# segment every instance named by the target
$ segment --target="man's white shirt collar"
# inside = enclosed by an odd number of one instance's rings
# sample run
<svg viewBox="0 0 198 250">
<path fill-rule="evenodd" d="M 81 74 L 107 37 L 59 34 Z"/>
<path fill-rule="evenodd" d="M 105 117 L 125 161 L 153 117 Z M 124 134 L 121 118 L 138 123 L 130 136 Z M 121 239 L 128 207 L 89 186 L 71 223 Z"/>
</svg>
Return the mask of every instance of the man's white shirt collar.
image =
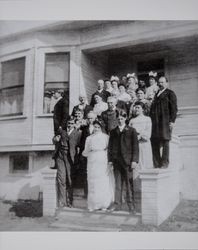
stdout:
<svg viewBox="0 0 198 250">
<path fill-rule="evenodd" d="M 100 93 L 104 90 L 102 89 L 98 90 L 100 89 L 96 90 Z"/>
<path fill-rule="evenodd" d="M 73 132 L 74 128 L 68 131 L 67 129 L 67 134 L 69 135 Z"/>
<path fill-rule="evenodd" d="M 121 132 L 122 132 L 125 126 L 125 124 L 121 126 L 118 126 L 120 131 Z"/>
<path fill-rule="evenodd" d="M 157 95 L 158 98 L 167 88 L 163 88 L 165 89 L 159 91 Z"/>
<path fill-rule="evenodd" d="M 92 134 L 94 129 L 94 127 L 91 123 L 89 126 L 89 130 L 90 134 Z"/>
</svg>

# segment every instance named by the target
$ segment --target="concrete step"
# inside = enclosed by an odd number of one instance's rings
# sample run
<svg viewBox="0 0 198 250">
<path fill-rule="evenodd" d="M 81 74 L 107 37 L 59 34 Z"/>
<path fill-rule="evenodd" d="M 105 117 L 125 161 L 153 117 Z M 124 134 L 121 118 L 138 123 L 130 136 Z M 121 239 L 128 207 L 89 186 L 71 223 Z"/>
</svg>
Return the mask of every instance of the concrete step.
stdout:
<svg viewBox="0 0 198 250">
<path fill-rule="evenodd" d="M 83 189 L 74 189 L 74 196 L 73 205 L 74 207 L 86 209 L 87 207 L 87 199 L 84 198 L 84 193 Z M 135 199 L 136 209 L 139 213 L 141 210 L 141 193 L 139 192 L 135 192 Z M 126 197 L 123 196 L 123 201 L 122 210 L 127 211 L 128 211 L 128 207 L 126 203 Z"/>
<path fill-rule="evenodd" d="M 77 231 L 121 231 L 122 226 L 128 226 L 128 227 L 137 225 L 140 219 L 140 214 L 132 215 L 125 211 L 118 211 L 110 212 L 98 211 L 90 212 L 84 209 L 74 208 L 65 208 L 57 210 L 57 214 L 56 221 L 51 224 L 50 227 L 68 230 Z"/>
</svg>

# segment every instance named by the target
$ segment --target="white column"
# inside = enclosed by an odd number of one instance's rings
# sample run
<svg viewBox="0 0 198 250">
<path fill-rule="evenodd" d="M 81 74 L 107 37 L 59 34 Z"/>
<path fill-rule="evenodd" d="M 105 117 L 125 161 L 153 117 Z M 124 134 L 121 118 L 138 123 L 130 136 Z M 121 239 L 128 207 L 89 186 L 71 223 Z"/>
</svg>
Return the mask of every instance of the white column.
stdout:
<svg viewBox="0 0 198 250">
<path fill-rule="evenodd" d="M 56 207 L 57 207 L 56 190 L 56 173 L 57 171 L 49 169 L 43 171 L 42 174 L 44 182 L 43 193 L 43 216 L 51 216 L 55 215 Z"/>
</svg>

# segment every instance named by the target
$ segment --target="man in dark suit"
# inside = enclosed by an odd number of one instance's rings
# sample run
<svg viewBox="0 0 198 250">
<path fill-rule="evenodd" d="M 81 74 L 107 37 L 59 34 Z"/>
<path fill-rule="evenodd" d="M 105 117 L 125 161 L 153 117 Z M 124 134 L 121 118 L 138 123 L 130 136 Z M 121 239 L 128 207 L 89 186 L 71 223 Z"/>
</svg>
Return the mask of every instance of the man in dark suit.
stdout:
<svg viewBox="0 0 198 250">
<path fill-rule="evenodd" d="M 73 199 L 73 182 L 75 175 L 75 162 L 78 156 L 78 148 L 80 143 L 80 139 L 81 133 L 74 128 L 75 123 L 74 119 L 70 118 L 67 122 L 67 126 L 66 130 L 61 130 L 59 135 L 58 136 L 54 137 L 57 141 L 58 143 L 58 147 L 56 159 L 57 167 L 57 175 L 56 179 L 57 183 L 57 194 L 58 206 L 63 207 L 65 206 L 72 207 Z"/>
<path fill-rule="evenodd" d="M 54 107 L 53 115 L 54 129 L 54 134 L 55 136 L 60 135 L 61 131 L 66 128 L 66 125 L 67 119 L 69 115 L 69 105 L 68 92 L 60 90 L 56 90 L 54 94 L 54 97 L 57 101 Z M 52 140 L 55 145 L 55 151 L 53 152 L 52 159 L 54 159 L 55 160 L 55 164 L 53 168 L 52 166 L 51 169 L 57 169 L 56 163 L 56 155 L 58 151 L 56 140 Z M 61 95 L 63 92 L 63 96 Z"/>
<path fill-rule="evenodd" d="M 97 95 L 101 97 L 104 102 L 107 102 L 107 99 L 110 95 L 110 93 L 104 89 L 104 81 L 102 80 L 98 80 L 97 91 L 92 95 L 90 104 L 93 108 L 96 103 L 95 100 L 94 96 L 95 98 L 95 95 Z"/>
<path fill-rule="evenodd" d="M 159 91 L 157 92 L 151 105 L 150 115 L 152 122 L 152 131 L 151 140 L 153 155 L 154 168 L 167 168 L 169 164 L 169 141 L 171 140 L 171 136 L 174 123 L 176 119 L 177 111 L 177 100 L 176 96 L 174 92 L 168 88 L 168 80 L 164 76 L 159 78 Z M 162 148 L 162 153 L 161 155 L 160 148 Z"/>
<path fill-rule="evenodd" d="M 64 91 L 63 94 L 63 96 L 61 96 L 62 91 L 61 90 L 57 90 L 54 94 L 54 97 L 58 100 L 54 107 L 53 115 L 54 127 L 54 131 L 55 135 L 58 135 L 59 133 L 59 129 L 65 129 L 66 127 L 67 117 L 68 119 L 69 113 L 69 105 L 68 92 Z"/>
<path fill-rule="evenodd" d="M 107 99 L 108 108 L 107 110 L 102 112 L 101 114 L 101 118 L 103 121 L 105 125 L 105 130 L 107 134 L 109 134 L 111 130 L 118 126 L 118 121 L 117 117 L 119 112 L 120 111 L 116 108 L 117 100 L 115 97 L 111 96 Z"/>
<path fill-rule="evenodd" d="M 138 141 L 137 134 L 136 130 L 132 128 L 127 126 L 126 123 L 127 115 L 125 111 L 120 111 L 117 118 L 118 120 L 118 126 L 110 132 L 110 136 L 108 150 L 108 160 L 111 167 L 112 165 L 114 169 L 115 181 L 115 200 L 114 205 L 110 210 L 120 210 L 122 203 L 122 196 L 123 184 L 126 183 L 126 199 L 128 207 L 130 212 L 135 212 L 135 205 L 133 183 L 133 170 L 136 166 L 139 160 L 139 146 Z"/>
<path fill-rule="evenodd" d="M 92 134 L 94 130 L 93 122 L 94 122 L 96 118 L 96 114 L 94 112 L 90 111 L 87 115 L 87 125 L 82 127 L 81 130 L 82 132 L 80 142 L 80 153 L 79 151 L 80 159 L 80 168 L 81 178 L 83 179 L 84 195 L 86 199 L 88 194 L 87 177 L 87 157 L 82 156 L 82 153 L 84 149 L 86 140 L 88 136 Z"/>
</svg>

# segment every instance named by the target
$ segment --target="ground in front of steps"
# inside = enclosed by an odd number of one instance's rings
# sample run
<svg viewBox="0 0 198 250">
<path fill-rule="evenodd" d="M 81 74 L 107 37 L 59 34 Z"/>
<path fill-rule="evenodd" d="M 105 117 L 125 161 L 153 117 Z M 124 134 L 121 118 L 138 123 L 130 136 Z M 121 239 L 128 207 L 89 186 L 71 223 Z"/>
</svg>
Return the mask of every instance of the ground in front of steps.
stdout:
<svg viewBox="0 0 198 250">
<path fill-rule="evenodd" d="M 57 228 L 55 229 L 49 226 L 56 221 L 56 217 L 41 217 L 41 206 L 35 202 L 35 204 L 28 204 L 28 208 L 24 206 L 23 201 L 18 208 L 18 213 L 12 213 L 13 204 L 9 203 L 5 203 L 4 201 L 0 201 L 0 231 L 71 231 L 70 229 L 64 228 Z M 143 225 L 139 221 L 137 225 L 133 226 L 122 227 L 122 231 L 128 231 L 132 232 L 136 231 L 153 232 L 198 232 L 198 201 L 191 201 L 183 200 L 178 206 L 172 214 L 164 223 L 157 227 L 153 226 Z M 23 216 L 23 212 L 27 210 L 29 208 L 28 212 L 33 216 L 32 218 Z"/>
</svg>

